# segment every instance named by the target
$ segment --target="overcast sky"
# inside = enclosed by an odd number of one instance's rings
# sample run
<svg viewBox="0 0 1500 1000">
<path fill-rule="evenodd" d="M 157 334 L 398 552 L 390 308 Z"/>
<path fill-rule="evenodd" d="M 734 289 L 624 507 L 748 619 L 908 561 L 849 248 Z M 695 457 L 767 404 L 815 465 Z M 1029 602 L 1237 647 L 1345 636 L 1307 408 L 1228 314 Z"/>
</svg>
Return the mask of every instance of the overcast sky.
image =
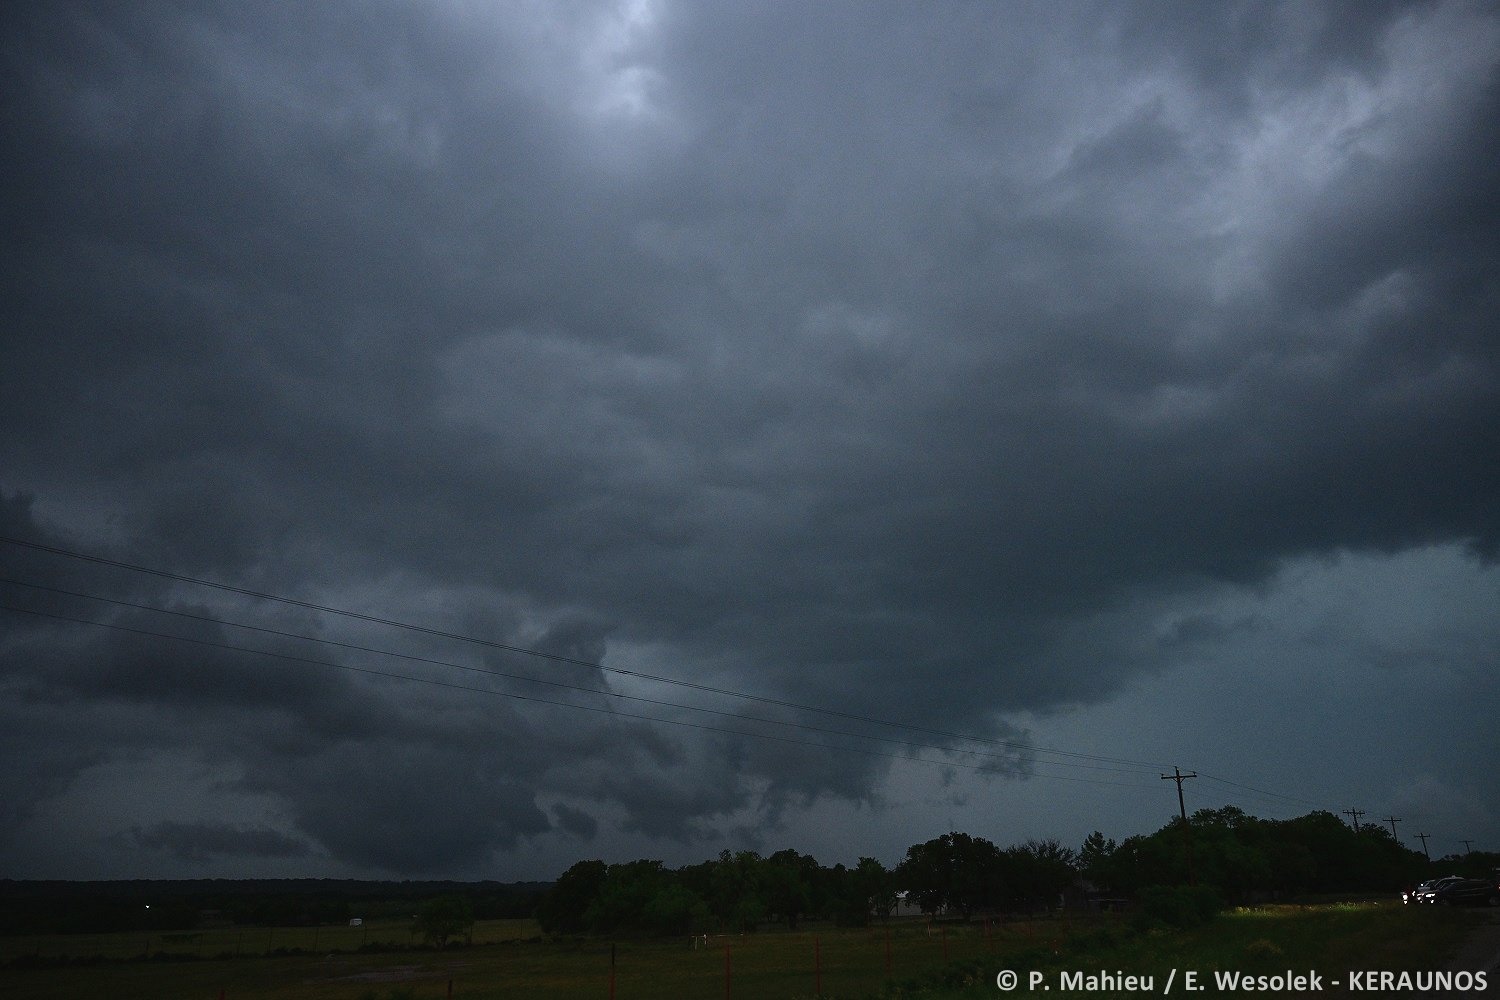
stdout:
<svg viewBox="0 0 1500 1000">
<path fill-rule="evenodd" d="M 728 849 L 795 847 L 830 865 L 872 855 L 894 864 L 909 845 L 957 828 L 998 842 L 1151 832 L 1176 812 L 1170 768 L 1189 769 L 1188 808 L 1234 804 L 1263 817 L 1360 808 L 1439 854 L 1500 843 L 1500 17 L 1488 3 L 365 3 L 7 4 L 2 17 L 0 535 L 563 657 L 551 660 L 0 542 L 0 615 L 0 875 L 19 877 L 305 875 L 549 879 L 581 857 L 692 863 Z"/>
</svg>

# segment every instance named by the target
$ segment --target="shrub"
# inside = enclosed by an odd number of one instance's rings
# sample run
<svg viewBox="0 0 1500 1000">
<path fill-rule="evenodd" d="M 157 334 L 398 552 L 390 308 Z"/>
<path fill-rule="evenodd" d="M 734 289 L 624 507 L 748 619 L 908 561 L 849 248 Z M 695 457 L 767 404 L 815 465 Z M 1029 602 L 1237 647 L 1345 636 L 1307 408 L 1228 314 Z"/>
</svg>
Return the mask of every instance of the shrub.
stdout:
<svg viewBox="0 0 1500 1000">
<path fill-rule="evenodd" d="M 1140 896 L 1142 916 L 1149 922 L 1157 922 L 1180 928 L 1190 927 L 1207 922 L 1223 908 L 1222 900 L 1216 888 L 1209 886 L 1150 886 L 1142 889 Z"/>
</svg>

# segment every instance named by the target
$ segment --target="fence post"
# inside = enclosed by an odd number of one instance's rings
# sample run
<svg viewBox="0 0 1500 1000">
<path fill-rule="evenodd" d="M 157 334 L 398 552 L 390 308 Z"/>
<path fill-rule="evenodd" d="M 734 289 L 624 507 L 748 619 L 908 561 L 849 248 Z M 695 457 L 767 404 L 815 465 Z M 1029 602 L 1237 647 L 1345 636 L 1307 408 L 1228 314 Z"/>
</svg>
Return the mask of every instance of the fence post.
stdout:
<svg viewBox="0 0 1500 1000">
<path fill-rule="evenodd" d="M 815 947 L 815 996 L 821 997 L 823 992 L 821 984 L 820 938 L 815 935 L 814 943 Z"/>
<path fill-rule="evenodd" d="M 891 937 L 891 931 L 888 924 L 885 929 L 885 972 L 888 978 L 891 974 L 892 964 Z"/>
<path fill-rule="evenodd" d="M 947 926 L 942 924 L 941 931 L 941 935 L 944 960 L 946 964 L 949 960 L 949 950 L 947 930 Z"/>
<path fill-rule="evenodd" d="M 612 942 L 610 954 L 609 983 L 609 1000 L 614 1000 L 616 987 L 616 944 Z"/>
<path fill-rule="evenodd" d="M 725 1000 L 731 1000 L 731 945 L 726 942 L 725 949 Z"/>
</svg>

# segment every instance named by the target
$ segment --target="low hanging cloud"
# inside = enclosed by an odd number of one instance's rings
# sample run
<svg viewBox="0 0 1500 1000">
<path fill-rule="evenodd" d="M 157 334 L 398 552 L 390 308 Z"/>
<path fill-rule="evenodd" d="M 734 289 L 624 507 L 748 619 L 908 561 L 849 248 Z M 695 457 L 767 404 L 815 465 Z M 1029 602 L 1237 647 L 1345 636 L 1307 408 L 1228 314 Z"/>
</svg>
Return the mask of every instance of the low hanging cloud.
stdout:
<svg viewBox="0 0 1500 1000">
<path fill-rule="evenodd" d="M 164 821 L 147 828 L 131 827 L 130 834 L 131 843 L 145 850 L 166 852 L 183 861 L 196 863 L 227 857 L 280 858 L 303 858 L 313 853 L 308 844 L 275 830 L 264 828 L 245 828 L 221 824 Z"/>
<path fill-rule="evenodd" d="M 1496 341 L 1500 18 L 1464 3 L 1011 8 L 826 3 L 802 10 L 661 2 L 525 10 L 85 4 L 4 12 L 6 332 L 0 379 L 0 521 L 5 535 L 548 653 L 552 659 L 329 615 L 6 544 L 3 604 L 57 616 L 0 611 L 0 733 L 45 715 L 48 740 L 6 740 L 26 766 L 5 778 L 0 839 L 32 858 L 99 768 L 119 759 L 191 758 L 214 777 L 205 793 L 273 803 L 277 820 L 246 827 L 315 846 L 343 871 L 436 874 L 561 861 L 581 840 L 622 854 L 753 842 L 831 808 L 897 814 L 909 757 L 974 762 L 901 742 L 949 746 L 961 732 L 995 753 L 953 780 L 1016 784 L 1073 765 L 1023 748 L 1073 712 L 1101 710 L 1174 670 L 1228 671 L 1227 653 L 1283 623 L 1215 611 L 1226 592 L 1286 589 L 1285 568 L 1347 552 L 1489 560 L 1500 550 L 1500 342 Z M 1389 658 L 1445 665 L 1483 645 L 1484 632 L 1434 623 Z M 173 789 L 120 822 L 168 848 Z M 197 620 L 61 594 L 60 590 L 197 615 Z M 1108 750 L 1138 738 L 1129 726 L 1098 737 Z"/>
</svg>

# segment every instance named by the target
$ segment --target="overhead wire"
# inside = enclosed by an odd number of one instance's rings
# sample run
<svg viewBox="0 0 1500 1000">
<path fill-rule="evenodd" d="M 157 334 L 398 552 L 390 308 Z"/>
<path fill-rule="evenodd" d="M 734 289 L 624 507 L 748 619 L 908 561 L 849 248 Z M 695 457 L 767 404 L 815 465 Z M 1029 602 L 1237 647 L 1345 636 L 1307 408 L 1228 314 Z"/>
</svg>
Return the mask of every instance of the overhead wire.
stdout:
<svg viewBox="0 0 1500 1000">
<path fill-rule="evenodd" d="M 1321 807 L 1320 803 L 1305 799 L 1244 784 L 1210 774 L 1198 769 L 1198 776 L 1225 785 L 1264 796 L 1280 799 L 1299 804 L 1317 807 Z"/>
<path fill-rule="evenodd" d="M 1048 754 L 1058 757 L 1067 757 L 1072 760 L 1034 760 L 1041 765 L 1058 766 L 1070 766 L 1070 768 L 1085 768 L 1094 771 L 1112 771 L 1121 774 L 1134 774 L 1129 768 L 1152 769 L 1168 766 L 1158 762 L 1144 762 L 1123 757 L 1106 756 L 1106 754 L 1091 754 L 1080 751 L 1061 750 L 1057 748 L 1037 747 L 1022 742 L 968 735 L 930 727 L 862 715 L 814 705 L 807 705 L 789 700 L 749 693 L 693 681 L 634 670 L 629 670 L 622 667 L 614 667 L 595 661 L 537 649 L 477 636 L 416 624 L 399 619 L 387 618 L 327 604 L 321 604 L 267 591 L 262 591 L 210 580 L 145 565 L 134 564 L 120 559 L 115 559 L 63 547 L 0 534 L 0 541 L 9 544 L 78 560 L 139 573 L 196 586 L 202 586 L 231 594 L 236 594 L 268 601 L 272 601 L 290 606 L 350 619 L 410 631 L 416 633 L 458 641 L 530 657 L 535 657 L 572 666 L 576 666 L 633 679 L 684 688 L 702 693 L 739 699 L 798 711 L 855 721 L 873 726 L 877 726 L 934 736 L 979 744 L 990 745 L 1019 753 Z M 827 735 L 878 742 L 910 748 L 910 750 L 932 750 L 947 754 L 968 754 L 968 756 L 985 756 L 1003 760 L 1008 758 L 1003 755 L 967 747 L 946 747 L 935 745 L 871 735 L 867 733 L 853 733 L 846 730 L 837 730 L 814 726 L 806 723 L 794 723 L 788 720 L 773 720 L 769 718 L 738 714 L 713 709 L 702 706 L 686 705 L 661 699 L 651 699 L 647 697 L 596 688 L 586 688 L 581 685 L 571 685 L 565 682 L 510 673 L 463 664 L 454 663 L 413 654 L 404 654 L 386 649 L 374 648 L 374 646 L 362 646 L 330 639 L 285 631 L 223 619 L 219 619 L 204 615 L 193 615 L 193 613 L 133 603 L 81 592 L 65 591 L 61 588 L 50 588 L 44 585 L 38 585 L 17 580 L 4 580 L 9 583 L 69 595 L 87 600 L 103 601 L 123 607 L 135 607 L 135 609 L 178 616 L 182 618 L 195 618 L 203 621 L 235 628 L 244 628 L 268 634 L 320 643 L 324 645 L 381 655 L 387 655 L 421 663 L 427 663 L 492 676 L 554 687 L 560 690 L 570 690 L 625 700 L 687 711 L 699 712 L 720 717 L 786 727 Z M 734 733 L 752 738 L 773 739 L 786 743 L 788 738 L 780 738 L 759 733 L 749 733 L 742 730 L 721 730 L 716 727 L 702 726 L 680 720 L 665 720 L 661 718 L 630 714 L 609 709 L 599 709 L 595 706 L 583 706 L 568 702 L 552 702 L 546 699 L 537 699 L 516 694 L 490 690 L 490 688 L 473 688 L 468 685 L 454 685 L 449 682 L 442 682 L 429 678 L 419 678 L 415 676 L 384 672 L 338 663 L 334 661 L 312 660 L 308 658 L 296 658 L 300 660 L 323 665 L 381 676 L 387 676 L 438 685 L 442 687 L 455 687 L 461 690 L 479 691 L 505 697 L 548 705 L 562 706 L 562 708 L 581 708 L 587 711 L 598 711 L 627 718 L 636 718 L 643 721 L 656 721 L 674 726 L 685 726 L 716 732 Z M 135 631 L 144 634 L 156 634 L 164 639 L 174 639 L 183 642 L 204 643 L 251 654 L 270 655 L 270 657 L 289 658 L 284 654 L 230 645 L 226 643 L 205 643 L 205 640 L 199 640 L 163 633 L 150 633 L 146 630 L 129 630 L 129 628 L 81 619 L 69 619 L 64 616 L 54 616 L 54 618 L 62 618 L 66 621 L 77 621 L 81 624 L 93 625 L 104 628 L 118 628 L 118 630 Z M 1246 784 L 1238 783 L 1200 771 L 1203 777 L 1221 784 L 1258 795 L 1315 807 L 1320 804 L 1300 798 Z M 853 753 L 863 753 L 903 760 L 918 760 L 938 766 L 965 766 L 965 768 L 986 769 L 988 765 L 965 765 L 955 762 L 940 762 L 895 754 L 880 754 L 875 751 L 859 750 L 852 748 L 845 748 Z M 1117 769 L 1099 765 L 1088 765 L 1084 760 L 1092 760 L 1119 765 L 1127 765 L 1127 768 Z M 1089 781 L 1084 778 L 1071 778 L 1066 775 L 1039 775 L 1060 780 Z M 16 609 L 10 606 L 10 610 L 44 616 L 48 615 L 28 609 Z M 1094 784 L 1123 784 L 1095 780 Z M 829 748 L 824 744 L 807 744 L 816 747 Z M 1145 786 L 1126 786 L 1130 787 L 1147 787 Z"/>
<path fill-rule="evenodd" d="M 852 753 L 944 768 L 957 767 L 974 770 L 994 770 L 987 765 L 938 760 L 853 747 L 839 746 L 788 737 L 636 714 L 600 706 L 558 701 L 510 692 L 320 659 L 178 635 L 31 609 L 0 603 L 0 609 L 45 618 L 125 633 L 171 640 L 206 647 L 273 658 L 283 661 L 328 667 L 360 674 L 417 683 L 520 701 L 708 732 L 753 738 L 829 751 Z M 1145 788 L 1150 786 L 1083 777 L 1048 774 L 1034 777 L 1122 787 Z"/>
<path fill-rule="evenodd" d="M 606 665 L 600 662 L 414 623 L 231 584 L 7 535 L 0 535 L 1 542 L 73 559 L 319 612 L 541 659 L 629 678 L 794 710 L 850 720 L 865 724 L 997 747 L 1016 752 L 1053 755 L 1071 760 L 1038 760 L 1037 763 L 1130 774 L 1129 770 L 1078 762 L 1091 761 L 1152 770 L 1170 765 L 1114 756 L 1036 746 L 1018 741 L 977 736 L 797 702 L 668 676 Z M 1001 755 L 971 748 L 948 747 L 814 726 L 808 724 L 740 714 L 617 692 L 573 685 L 560 681 L 514 674 L 316 637 L 145 605 L 10 580 L 21 585 L 49 589 L 74 596 L 184 617 L 198 617 L 206 621 L 345 648 L 551 686 L 746 721 L 772 724 L 809 731 L 942 752 L 1006 758 Z M 1319 807 L 1320 803 L 1219 777 L 1199 770 L 1201 777 L 1242 791 L 1308 806 Z M 656 720 L 650 717 L 618 713 L 629 717 L 687 725 L 679 720 Z M 516 698 L 566 706 L 572 703 L 532 699 Z M 201 641 L 162 634 L 166 637 L 196 642 Z M 84 623 L 108 627 L 102 623 L 79 620 Z M 395 676 L 420 681 L 425 679 L 391 674 Z M 330 661 L 318 661 L 333 666 L 344 666 Z M 885 755 L 911 760 L 903 755 Z M 986 766 L 953 764 L 981 768 Z"/>
<path fill-rule="evenodd" d="M 0 576 L 0 583 L 55 594 L 212 624 L 231 627 L 353 651 L 369 653 L 516 681 L 681 710 L 703 713 L 744 722 L 756 722 L 823 734 L 880 742 L 916 749 L 1008 760 L 1015 759 L 993 751 L 925 743 L 817 726 L 795 721 L 729 712 L 704 706 L 692 705 L 575 684 L 375 647 L 345 642 L 324 637 L 282 630 L 199 613 L 113 598 Z M 1127 774 L 1144 772 L 1067 760 L 1039 760 L 1034 763 Z"/>
<path fill-rule="evenodd" d="M 702 692 L 907 731 L 1030 752 L 1043 752 L 1066 757 L 1153 769 L 1171 765 L 1052 748 L 1038 747 L 1016 741 L 975 736 L 868 716 L 654 674 L 606 665 L 599 662 L 435 628 L 237 586 L 11 536 L 0 535 L 1 542 L 88 562 L 145 574 L 362 621 L 492 648 L 647 681 L 677 686 Z"/>
</svg>

